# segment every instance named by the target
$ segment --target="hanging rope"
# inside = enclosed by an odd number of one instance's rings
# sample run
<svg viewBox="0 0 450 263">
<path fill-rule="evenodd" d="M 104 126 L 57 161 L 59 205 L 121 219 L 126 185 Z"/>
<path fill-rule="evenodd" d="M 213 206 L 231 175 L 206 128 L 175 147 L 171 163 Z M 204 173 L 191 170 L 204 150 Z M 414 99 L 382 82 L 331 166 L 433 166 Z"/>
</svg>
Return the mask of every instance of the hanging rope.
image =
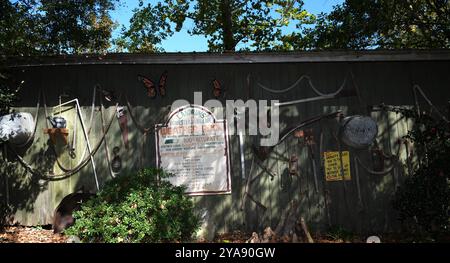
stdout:
<svg viewBox="0 0 450 263">
<path fill-rule="evenodd" d="M 398 146 L 397 151 L 395 155 L 391 154 L 389 154 L 389 155 L 383 152 L 382 153 L 383 158 L 386 159 L 390 160 L 392 163 L 391 167 L 382 171 L 376 171 L 372 169 L 371 169 L 360 160 L 356 155 L 355 159 L 364 169 L 368 173 L 374 175 L 385 175 L 391 172 L 398 164 L 399 156 L 401 148 L 402 143 L 400 142 L 398 142 Z"/>
<path fill-rule="evenodd" d="M 423 91 L 419 85 L 415 84 L 414 86 L 413 84 L 413 92 L 418 116 L 420 116 L 420 110 L 417 95 L 416 91 L 418 91 L 423 98 L 431 108 L 432 109 L 434 109 L 439 116 L 447 123 L 450 123 L 449 121 L 437 108 L 426 95 Z"/>
<path fill-rule="evenodd" d="M 254 164 L 254 157 L 253 155 L 252 159 L 249 176 L 248 175 L 244 190 L 243 196 L 241 201 L 240 210 L 243 211 L 245 207 L 247 197 L 249 193 L 252 180 L 252 172 Z"/>
<path fill-rule="evenodd" d="M 96 92 L 98 85 L 95 85 L 93 91 L 93 96 L 91 109 L 89 121 L 89 127 L 87 133 L 88 137 L 90 134 L 91 130 L 93 126 L 92 124 L 93 122 L 93 118 L 95 109 L 96 93 Z M 75 115 L 74 129 L 72 145 L 70 154 L 74 156 L 75 156 L 75 146 L 74 148 L 76 137 L 76 125 L 75 123 L 77 119 L 78 114 Z M 88 151 L 88 146 L 86 143 L 86 146 L 83 151 L 82 156 L 79 160 L 83 160 L 85 156 Z M 66 170 L 67 172 L 67 169 L 64 169 L 64 167 L 59 166 L 62 171 Z"/>
<path fill-rule="evenodd" d="M 87 133 L 89 135 L 91 131 L 95 107 L 96 95 L 98 85 L 95 85 L 93 91 L 93 96 L 91 110 L 89 122 L 89 127 Z M 85 150 L 87 151 L 87 146 Z"/>
<path fill-rule="evenodd" d="M 360 183 L 359 172 L 357 157 L 355 157 L 355 174 L 357 189 L 358 201 L 358 205 L 362 208 L 364 209 L 364 205 L 362 199 Z"/>
<path fill-rule="evenodd" d="M 128 99 L 128 97 L 125 93 L 125 97 L 127 104 L 127 108 L 131 118 L 135 126 L 144 134 L 148 132 L 153 130 L 155 128 L 153 127 L 149 127 L 147 128 L 143 126 L 139 123 L 137 121 L 135 117 L 132 112 L 132 108 L 133 108 L 130 103 Z"/>
<path fill-rule="evenodd" d="M 108 169 L 111 177 L 114 178 L 115 178 L 115 174 L 112 170 L 112 169 L 109 152 L 109 148 L 106 135 L 105 129 L 106 129 L 105 125 L 105 121 L 103 111 L 103 101 L 101 96 L 100 99 L 100 112 L 102 124 L 102 132 L 104 135 L 104 146 L 106 158 L 107 159 Z M 113 118 L 115 114 L 116 113 L 113 113 Z"/>
<path fill-rule="evenodd" d="M 278 145 L 283 141 L 293 132 L 305 126 L 307 126 L 316 122 L 320 121 L 321 119 L 328 118 L 332 118 L 341 114 L 341 110 L 327 114 L 324 114 L 316 116 L 304 121 L 298 125 L 283 132 L 281 137 L 277 143 L 277 144 L 272 147 L 274 147 Z"/>
<path fill-rule="evenodd" d="M 369 168 L 369 167 L 362 163 L 362 161 L 357 157 L 355 157 L 355 159 L 364 169 L 368 173 L 374 175 L 385 175 L 391 172 L 393 172 L 392 171 L 396 165 L 396 162 L 389 167 L 390 168 L 383 170 L 385 171 L 375 171 Z"/>
<path fill-rule="evenodd" d="M 267 91 L 272 93 L 279 94 L 287 92 L 296 87 L 303 79 L 307 80 L 310 87 L 318 96 L 332 97 L 335 96 L 341 92 L 344 88 L 347 81 L 348 73 L 345 77 L 343 82 L 339 88 L 339 89 L 334 92 L 330 93 L 324 93 L 318 90 L 313 84 L 311 78 L 307 75 L 303 75 L 299 77 L 299 79 L 290 86 L 287 88 L 279 90 L 277 90 L 269 88 L 257 81 L 256 84 L 263 89 Z"/>
<path fill-rule="evenodd" d="M 24 167 L 27 171 L 36 176 L 38 176 L 45 180 L 55 181 L 65 179 L 77 173 L 88 164 L 90 160 L 96 153 L 100 147 L 104 140 L 106 134 L 109 130 L 115 117 L 115 112 L 109 121 L 105 131 L 91 153 L 85 158 L 74 168 L 63 173 L 59 174 L 50 175 L 46 174 L 43 174 L 35 169 L 30 165 L 8 144 L 9 149 L 14 153 L 19 161 Z M 115 108 L 117 108 L 119 104 L 117 101 Z"/>
</svg>

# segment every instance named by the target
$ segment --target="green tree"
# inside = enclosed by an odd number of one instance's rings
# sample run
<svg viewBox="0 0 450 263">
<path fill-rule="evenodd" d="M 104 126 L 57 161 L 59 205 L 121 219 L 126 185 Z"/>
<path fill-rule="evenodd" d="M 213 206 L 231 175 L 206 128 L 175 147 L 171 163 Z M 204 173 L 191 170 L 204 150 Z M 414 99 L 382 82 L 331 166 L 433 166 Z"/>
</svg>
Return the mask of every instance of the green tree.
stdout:
<svg viewBox="0 0 450 263">
<path fill-rule="evenodd" d="M 132 53 L 145 52 L 149 53 L 163 51 L 163 49 L 156 46 L 164 39 L 173 34 L 168 19 L 168 8 L 159 2 L 155 7 L 150 4 L 144 6 L 143 1 L 140 1 L 140 9 L 133 9 L 134 14 L 130 20 L 130 28 L 122 27 L 122 33 L 120 38 L 113 40 L 117 51 L 123 51 L 125 50 Z"/>
<path fill-rule="evenodd" d="M 41 0 L 41 5 L 39 9 L 45 14 L 42 18 L 43 27 L 43 36 L 46 41 L 43 46 L 43 50 L 49 53 L 59 54 L 60 53 L 83 53 L 106 52 L 110 45 L 111 34 L 113 29 L 114 24 L 108 12 L 114 9 L 115 0 L 73 0 L 69 1 L 51 0 Z"/>
<path fill-rule="evenodd" d="M 11 88 L 11 82 L 4 70 L 0 67 L 0 116 L 4 115 L 9 113 L 11 108 L 16 100 L 17 100 L 17 94 L 20 89 L 20 84 L 19 86 L 18 84 L 16 88 Z"/>
<path fill-rule="evenodd" d="M 77 53 L 106 52 L 110 46 L 111 35 L 114 25 L 109 12 L 114 9 L 118 0 L 91 0 L 87 1 L 79 0 L 64 1 L 60 0 L 25 0 L 11 1 L 3 0 L 0 4 L 0 54 L 9 55 L 21 55 Z"/>
<path fill-rule="evenodd" d="M 135 11 L 129 30 L 124 30 L 123 39 L 127 39 L 130 47 L 144 47 L 149 45 L 148 43 L 155 45 L 159 44 L 161 40 L 170 35 L 175 31 L 180 31 L 189 19 L 193 22 L 193 27 L 187 30 L 190 35 L 203 35 L 207 37 L 210 51 L 235 51 L 238 44 L 243 44 L 248 48 L 256 50 L 267 50 L 280 45 L 284 29 L 288 27 L 289 23 L 296 21 L 299 25 L 313 22 L 312 16 L 303 9 L 303 1 L 296 0 L 197 0 L 165 0 L 153 7 L 150 4 Z M 153 30 L 159 27 L 160 31 L 156 35 Z"/>
<path fill-rule="evenodd" d="M 415 49 L 430 48 L 450 48 L 450 2 L 446 0 L 406 0 L 402 1 L 382 0 L 347 0 L 341 5 L 337 5 L 331 13 L 327 14 L 322 13 L 318 17 L 314 28 L 305 29 L 302 34 L 298 33 L 291 35 L 289 39 L 293 44 L 295 49 L 370 49 L 374 48 L 393 49 L 411 48 Z"/>
<path fill-rule="evenodd" d="M 36 43 L 41 43 L 41 38 L 39 35 L 39 26 L 40 14 L 35 12 L 36 3 L 33 1 L 19 1 L 12 3 L 9 1 L 2 0 L 0 3 L 0 54 L 13 55 L 25 55 L 37 53 Z"/>
</svg>

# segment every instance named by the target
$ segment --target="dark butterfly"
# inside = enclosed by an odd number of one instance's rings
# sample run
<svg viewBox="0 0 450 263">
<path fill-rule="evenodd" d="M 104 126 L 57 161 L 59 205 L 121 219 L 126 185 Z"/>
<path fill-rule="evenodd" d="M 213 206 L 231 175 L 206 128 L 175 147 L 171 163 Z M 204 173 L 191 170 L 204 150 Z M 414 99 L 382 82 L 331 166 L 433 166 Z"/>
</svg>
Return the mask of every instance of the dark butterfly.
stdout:
<svg viewBox="0 0 450 263">
<path fill-rule="evenodd" d="M 213 94 L 215 98 L 219 98 L 221 96 L 222 92 L 222 88 L 220 82 L 216 79 L 215 79 L 211 82 L 213 82 Z"/>
<path fill-rule="evenodd" d="M 147 91 L 147 93 L 148 97 L 153 98 L 156 96 L 156 88 L 152 80 L 142 75 L 138 75 L 138 80 L 142 82 Z"/>
<path fill-rule="evenodd" d="M 157 95 L 156 92 L 156 86 L 152 80 L 142 75 L 138 75 L 138 79 L 142 82 L 144 86 L 147 90 L 147 93 L 148 97 L 153 98 Z M 167 75 L 167 71 L 164 71 L 160 78 L 158 86 L 160 95 L 163 97 L 166 95 L 166 87 Z"/>
<path fill-rule="evenodd" d="M 166 88 L 167 74 L 169 72 L 165 71 L 164 71 L 160 78 L 159 83 L 159 91 L 161 96 L 165 96 L 166 92 Z"/>
</svg>

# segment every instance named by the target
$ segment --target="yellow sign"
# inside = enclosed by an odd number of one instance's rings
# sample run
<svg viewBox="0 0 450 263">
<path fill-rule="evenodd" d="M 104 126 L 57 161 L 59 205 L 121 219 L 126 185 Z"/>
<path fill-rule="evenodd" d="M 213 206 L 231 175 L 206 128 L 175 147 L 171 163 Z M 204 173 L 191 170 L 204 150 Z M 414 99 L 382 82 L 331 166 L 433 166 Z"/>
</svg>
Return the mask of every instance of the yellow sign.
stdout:
<svg viewBox="0 0 450 263">
<path fill-rule="evenodd" d="M 342 151 L 342 162 L 344 169 L 343 170 L 344 177 L 342 177 L 341 172 L 341 161 L 339 156 L 339 152 L 324 152 L 324 163 L 326 179 L 328 181 L 332 181 L 349 180 L 351 179 L 350 172 L 350 164 L 349 151 Z"/>
</svg>

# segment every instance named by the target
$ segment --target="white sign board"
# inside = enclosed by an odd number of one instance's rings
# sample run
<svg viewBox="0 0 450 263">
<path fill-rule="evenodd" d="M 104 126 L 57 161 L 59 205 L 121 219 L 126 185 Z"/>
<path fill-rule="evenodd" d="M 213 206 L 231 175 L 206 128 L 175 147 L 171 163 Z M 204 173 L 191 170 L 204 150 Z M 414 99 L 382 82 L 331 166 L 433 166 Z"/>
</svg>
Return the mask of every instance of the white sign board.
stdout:
<svg viewBox="0 0 450 263">
<path fill-rule="evenodd" d="M 173 185 L 184 185 L 187 187 L 186 194 L 193 195 L 230 194 L 231 190 L 229 147 L 227 127 L 225 120 L 217 120 L 214 115 L 207 109 L 201 106 L 195 105 L 186 105 L 175 110 L 170 114 L 166 123 L 156 125 L 155 130 L 157 161 L 157 166 L 172 174 L 168 179 Z"/>
</svg>

